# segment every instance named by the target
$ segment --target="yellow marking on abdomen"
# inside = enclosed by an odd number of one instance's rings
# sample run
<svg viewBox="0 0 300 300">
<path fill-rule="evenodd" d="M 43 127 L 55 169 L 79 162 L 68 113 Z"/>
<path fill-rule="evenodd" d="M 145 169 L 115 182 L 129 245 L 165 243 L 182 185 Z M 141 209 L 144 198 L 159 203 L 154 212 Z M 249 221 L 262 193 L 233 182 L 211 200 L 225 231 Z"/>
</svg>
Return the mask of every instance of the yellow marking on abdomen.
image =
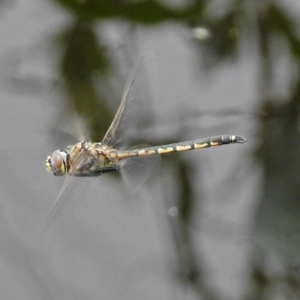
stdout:
<svg viewBox="0 0 300 300">
<path fill-rule="evenodd" d="M 137 152 L 125 152 L 121 153 L 123 152 L 118 152 L 117 154 L 117 158 L 120 159 L 130 158 L 138 156 Z"/>
<path fill-rule="evenodd" d="M 211 144 L 210 142 L 211 146 L 217 146 L 222 144 L 219 142 L 211 142 Z"/>
<path fill-rule="evenodd" d="M 200 144 L 194 144 L 194 148 L 196 149 L 200 149 L 208 147 L 209 147 L 211 146 L 207 143 L 202 143 Z"/>
<path fill-rule="evenodd" d="M 161 154 L 173 152 L 174 150 L 174 148 L 170 147 L 166 148 L 159 148 L 157 149 L 157 153 Z"/>
<path fill-rule="evenodd" d="M 185 151 L 193 149 L 192 148 L 192 146 L 191 145 L 188 145 L 184 146 L 176 146 L 176 151 Z"/>
<path fill-rule="evenodd" d="M 138 155 L 141 156 L 146 156 L 155 154 L 157 152 L 154 150 L 147 150 L 149 151 L 144 150 L 140 150 L 139 152 L 138 150 Z"/>
</svg>

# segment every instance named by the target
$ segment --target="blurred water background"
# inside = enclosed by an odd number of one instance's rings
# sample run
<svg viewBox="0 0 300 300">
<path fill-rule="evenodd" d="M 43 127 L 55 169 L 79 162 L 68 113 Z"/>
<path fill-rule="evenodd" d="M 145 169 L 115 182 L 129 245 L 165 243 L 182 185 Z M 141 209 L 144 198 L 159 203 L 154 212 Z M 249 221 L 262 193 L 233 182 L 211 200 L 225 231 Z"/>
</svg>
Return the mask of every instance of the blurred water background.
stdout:
<svg viewBox="0 0 300 300">
<path fill-rule="evenodd" d="M 215 1 L 147 0 L 141 1 L 81 0 L 1 0 L 0 5 L 0 92 L 1 98 L 0 121 L 1 150 L 0 193 L 0 299 L 44 300 L 51 299 L 103 299 L 107 300 L 160 299 L 207 299 L 211 300 L 300 299 L 300 146 L 299 123 L 300 86 L 300 39 L 299 24 L 300 4 L 296 1 L 247 1 L 237 0 Z M 44 169 L 44 159 L 55 150 L 75 142 L 73 116 L 80 116 L 86 134 L 93 141 L 101 141 L 115 113 L 130 71 L 140 54 L 150 49 L 155 53 L 154 70 L 145 85 L 150 85 L 137 104 L 131 128 L 125 128 L 136 144 L 143 142 L 156 145 L 224 134 L 240 135 L 248 137 L 248 143 L 166 155 L 147 181 L 134 193 L 117 174 L 106 174 L 100 177 L 74 180 L 63 196 L 64 204 L 45 236 L 41 238 L 44 223 L 63 184 L 63 178 L 50 176 Z M 147 118 L 147 126 L 138 125 Z"/>
</svg>

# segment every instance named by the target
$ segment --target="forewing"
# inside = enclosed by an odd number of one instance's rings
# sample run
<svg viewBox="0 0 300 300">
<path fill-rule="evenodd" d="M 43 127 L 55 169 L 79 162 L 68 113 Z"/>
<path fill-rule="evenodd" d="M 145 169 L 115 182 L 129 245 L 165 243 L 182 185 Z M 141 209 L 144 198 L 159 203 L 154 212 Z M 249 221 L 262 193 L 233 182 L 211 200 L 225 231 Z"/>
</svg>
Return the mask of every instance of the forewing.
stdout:
<svg viewBox="0 0 300 300">
<path fill-rule="evenodd" d="M 148 108 L 151 103 L 151 91 L 149 77 L 153 74 L 154 58 L 153 51 L 145 51 L 138 59 L 130 75 L 125 87 L 119 107 L 111 125 L 102 141 L 103 143 L 118 149 L 124 149 L 130 146 L 130 139 L 132 139 L 132 131 L 140 126 L 148 126 L 146 124 L 151 118 L 151 112 Z M 144 112 L 146 115 L 140 115 Z M 122 144 L 120 143 L 122 139 Z"/>
<path fill-rule="evenodd" d="M 84 163 L 85 157 L 87 155 L 83 150 L 76 158 L 73 162 L 69 171 L 70 176 L 67 174 L 65 179 L 64 180 L 63 185 L 56 199 L 55 200 L 51 209 L 44 224 L 42 235 L 44 237 L 55 221 L 59 214 L 59 211 L 66 205 L 67 201 L 71 199 L 73 197 L 69 197 L 69 193 L 71 189 L 74 185 L 76 181 L 78 182 L 76 177 L 73 176 L 81 176 L 78 172 L 77 166 Z"/>
<path fill-rule="evenodd" d="M 116 114 L 102 142 L 107 145 L 111 146 L 118 149 L 123 149 L 130 146 L 130 140 L 136 140 L 142 136 L 132 138 L 138 131 L 134 129 L 142 128 L 146 128 L 147 124 L 152 118 L 151 113 L 152 109 L 149 109 L 151 92 L 149 81 L 149 76 L 153 70 L 154 55 L 152 51 L 145 51 L 138 59 L 132 71 L 126 84 L 122 98 Z M 158 156 L 153 156 L 146 158 L 135 158 L 126 160 L 120 165 L 124 168 L 123 175 L 125 180 L 130 187 L 135 190 L 149 177 L 159 158 Z M 76 180 L 73 176 L 79 176 L 76 165 L 84 163 L 86 153 L 81 152 L 74 161 L 69 172 L 71 176 L 67 175 L 62 188 L 53 205 L 44 225 L 43 236 L 47 232 L 54 222 L 59 212 L 66 203 L 71 197 L 66 196 Z M 77 126 L 80 122 L 75 117 L 76 124 L 72 131 L 73 136 L 75 126 L 76 136 L 83 140 L 83 135 L 81 130 L 77 130 L 79 126 Z M 147 115 L 141 115 L 142 111 Z M 134 130 L 135 134 L 131 134 Z M 122 145 L 119 144 L 122 140 Z"/>
<path fill-rule="evenodd" d="M 55 136 L 62 137 L 64 142 L 68 144 L 69 143 L 73 143 L 77 141 L 89 140 L 89 136 L 87 128 L 84 120 L 77 111 L 72 105 L 67 105 L 63 107 L 62 106 L 60 114 L 56 121 L 54 132 Z"/>
<path fill-rule="evenodd" d="M 71 197 L 67 197 L 67 190 L 71 190 L 72 185 L 73 187 L 76 180 L 76 178 L 70 176 L 66 176 L 62 187 L 56 199 L 55 200 L 49 213 L 44 224 L 42 234 L 42 238 L 45 238 L 48 232 L 54 223 L 56 218 L 58 215 L 58 213 L 66 203 Z"/>
</svg>

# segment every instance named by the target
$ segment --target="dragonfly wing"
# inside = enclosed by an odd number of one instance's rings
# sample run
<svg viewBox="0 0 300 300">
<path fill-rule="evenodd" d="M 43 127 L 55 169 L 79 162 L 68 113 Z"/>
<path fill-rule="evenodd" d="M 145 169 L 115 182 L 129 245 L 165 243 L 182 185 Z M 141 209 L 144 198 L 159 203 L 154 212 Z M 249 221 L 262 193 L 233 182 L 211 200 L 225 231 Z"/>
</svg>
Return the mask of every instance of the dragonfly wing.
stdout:
<svg viewBox="0 0 300 300">
<path fill-rule="evenodd" d="M 42 238 L 44 238 L 54 223 L 59 211 L 61 210 L 66 203 L 69 198 L 70 200 L 70 197 L 66 197 L 67 191 L 68 190 L 73 186 L 76 181 L 76 178 L 69 176 L 67 176 L 64 181 L 63 185 L 56 199 L 53 204 L 44 224 L 42 234 Z"/>
<path fill-rule="evenodd" d="M 126 84 L 118 110 L 102 142 L 103 143 L 116 148 L 117 143 L 122 139 L 122 148 L 129 146 L 129 135 L 130 137 L 129 128 L 138 128 L 136 123 L 137 123 L 139 119 L 145 121 L 148 117 L 149 119 L 151 110 L 144 108 L 142 111 L 139 106 L 145 106 L 149 105 L 151 101 L 148 101 L 147 97 L 151 94 L 149 80 L 146 78 L 151 75 L 151 68 L 153 65 L 154 56 L 153 51 L 145 51 L 138 59 L 132 71 Z M 141 115 L 141 111 L 147 113 L 147 117 Z"/>
<path fill-rule="evenodd" d="M 145 51 L 139 58 L 126 84 L 122 98 L 116 114 L 102 142 L 104 144 L 115 147 L 120 140 L 122 140 L 123 146 L 116 149 L 125 148 L 130 145 L 129 138 L 130 140 L 129 128 L 139 128 L 137 119 L 144 121 L 151 118 L 150 109 L 142 109 L 147 115 L 147 117 L 140 115 L 140 105 L 147 106 L 150 102 L 146 97 L 152 94 L 149 92 L 150 87 L 147 78 L 151 69 L 151 63 L 154 59 L 154 55 L 152 51 Z M 138 159 L 130 159 L 126 162 L 122 163 L 124 168 L 123 173 L 125 181 L 135 189 L 143 183 L 150 175 L 159 157 L 153 157 Z M 77 166 L 84 163 L 86 157 L 84 151 L 75 159 L 69 171 L 70 176 L 67 176 L 62 188 L 54 203 L 45 223 L 43 234 L 51 227 L 55 220 L 59 211 L 64 207 L 68 199 L 65 195 L 69 193 L 70 187 L 74 185 L 75 179 L 73 176 L 81 176 L 80 172 Z M 83 140 L 81 131 L 79 129 L 80 140 Z M 144 128 L 148 125 L 143 125 Z M 75 126 L 77 127 L 78 121 Z"/>
<path fill-rule="evenodd" d="M 67 143 L 71 144 L 77 141 L 81 141 L 85 140 L 89 138 L 88 131 L 84 120 L 77 111 L 71 104 L 61 109 L 60 115 L 56 122 L 54 133 L 59 136 L 61 135 L 65 138 L 67 138 Z"/>
<path fill-rule="evenodd" d="M 161 155 L 150 155 L 152 156 L 137 157 L 121 160 L 120 165 L 120 170 L 125 183 L 128 188 L 133 192 L 137 191 L 141 186 L 153 173 L 156 168 L 159 167 L 161 160 Z"/>
<path fill-rule="evenodd" d="M 67 174 L 62 187 L 55 201 L 54 202 L 45 222 L 44 225 L 42 233 L 42 237 L 45 236 L 48 231 L 52 226 L 59 214 L 59 213 L 67 203 L 69 199 L 74 199 L 71 197 L 66 197 L 68 196 L 71 189 L 74 185 L 78 181 L 76 177 L 81 175 L 78 170 L 77 166 L 83 163 L 87 154 L 83 151 L 76 157 L 76 158 L 72 164 L 70 170 L 68 171 L 71 176 L 68 175 Z"/>
<path fill-rule="evenodd" d="M 84 163 L 86 160 L 87 155 L 88 155 L 85 151 L 81 150 L 81 151 L 73 160 L 71 164 L 70 162 L 70 168 L 69 166 L 68 174 L 72 176 L 79 176 L 83 177 L 83 174 L 80 174 L 80 166 L 84 165 Z"/>
</svg>

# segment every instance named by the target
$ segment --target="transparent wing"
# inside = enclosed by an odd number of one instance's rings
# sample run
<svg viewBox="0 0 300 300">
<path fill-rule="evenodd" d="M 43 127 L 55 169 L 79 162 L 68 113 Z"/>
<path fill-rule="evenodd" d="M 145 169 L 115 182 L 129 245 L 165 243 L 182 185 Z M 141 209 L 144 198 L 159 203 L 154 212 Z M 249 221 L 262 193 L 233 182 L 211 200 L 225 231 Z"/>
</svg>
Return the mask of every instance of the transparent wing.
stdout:
<svg viewBox="0 0 300 300">
<path fill-rule="evenodd" d="M 130 140 L 136 141 L 137 131 L 135 129 L 146 127 L 152 119 L 151 113 L 152 111 L 149 107 L 151 94 L 149 81 L 147 77 L 151 71 L 151 66 L 154 59 L 154 55 L 152 51 L 146 51 L 140 56 L 133 69 L 126 84 L 122 99 L 116 114 L 102 142 L 117 149 L 124 149 L 130 146 Z M 128 159 L 121 163 L 121 170 L 125 181 L 130 188 L 134 191 L 149 177 L 160 158 L 158 155 L 149 157 Z M 74 186 L 75 178 L 67 175 L 62 188 L 53 205 L 44 225 L 43 236 L 47 232 L 54 222 L 59 212 L 66 204 L 69 198 L 65 195 L 70 193 L 71 186 Z M 86 153 L 82 152 L 76 159 L 73 166 L 74 171 L 78 164 L 84 161 Z M 78 130 L 81 141 L 83 134 Z M 139 140 L 143 137 L 139 135 Z M 141 115 L 142 111 L 146 114 Z"/>
<path fill-rule="evenodd" d="M 67 204 L 69 200 L 73 200 L 74 197 L 69 196 L 75 194 L 73 193 L 78 193 L 78 189 L 75 187 L 85 179 L 83 178 L 78 179 L 76 172 L 76 166 L 84 161 L 87 154 L 85 152 L 81 152 L 76 158 L 70 170 L 69 169 L 70 174 L 75 176 L 71 176 L 67 174 L 65 178 L 62 186 L 58 195 L 55 200 L 49 213 L 44 224 L 42 234 L 42 238 L 45 238 L 49 230 L 52 226 L 59 215 L 59 214 L 64 207 L 71 208 Z"/>
<path fill-rule="evenodd" d="M 77 180 L 77 178 L 67 174 L 64 179 L 63 184 L 60 190 L 58 195 L 55 200 L 51 209 L 44 224 L 42 234 L 42 238 L 44 238 L 47 232 L 51 227 L 57 217 L 59 212 L 66 203 L 68 199 L 66 195 Z M 83 127 L 84 129 L 83 123 L 78 115 L 75 112 L 65 125 L 64 132 L 68 135 L 73 137 L 77 140 L 84 141 L 85 138 L 83 132 Z M 83 152 L 81 152 L 76 159 L 70 171 L 71 174 L 74 168 L 76 171 L 76 166 L 84 160 L 86 154 Z"/>
<path fill-rule="evenodd" d="M 85 140 L 89 140 L 89 136 L 87 126 L 86 128 L 86 123 L 72 104 L 69 103 L 59 108 L 59 113 L 57 118 L 54 123 L 55 123 L 55 127 L 53 128 L 53 132 L 54 138 L 59 138 L 63 140 L 67 145 L 76 142 Z"/>
<path fill-rule="evenodd" d="M 69 176 L 67 176 L 64 181 L 63 185 L 56 199 L 53 204 L 44 224 L 43 229 L 41 235 L 42 238 L 45 238 L 49 230 L 52 226 L 55 221 L 55 220 L 58 215 L 58 213 L 63 207 L 71 197 L 66 197 L 67 191 L 71 189 L 74 185 L 77 179 L 77 178 Z"/>
<path fill-rule="evenodd" d="M 151 155 L 153 156 L 137 157 L 133 158 L 125 159 L 120 162 L 120 169 L 124 182 L 131 192 L 136 192 L 141 186 L 151 175 L 155 169 L 159 167 L 161 160 L 161 155 Z M 136 148 L 143 148 L 141 147 L 133 147 Z M 147 147 L 144 144 L 143 147 Z"/>
<path fill-rule="evenodd" d="M 129 77 L 124 90 L 121 101 L 115 116 L 105 136 L 102 141 L 103 143 L 118 149 L 124 149 L 130 146 L 130 141 L 132 133 L 131 129 L 138 128 L 141 126 L 146 126 L 147 122 L 150 122 L 151 118 L 151 109 L 148 109 L 151 104 L 149 97 L 151 93 L 150 83 L 148 78 L 153 70 L 154 55 L 152 51 L 147 50 L 141 55 L 137 61 Z M 142 112 L 147 113 L 147 115 L 141 115 Z M 144 109 L 140 109 L 142 105 Z"/>
<path fill-rule="evenodd" d="M 148 128 L 153 119 L 151 105 L 152 103 L 151 98 L 152 94 L 150 77 L 154 75 L 154 52 L 149 50 L 142 53 L 131 72 L 125 87 L 119 107 L 113 121 L 102 142 L 119 150 L 128 148 L 137 142 L 145 142 L 145 136 L 139 133 L 140 129 L 144 128 Z M 120 171 L 125 182 L 131 191 L 135 192 L 151 175 L 161 159 L 159 155 L 145 157 L 139 157 L 127 159 L 120 162 Z M 130 147 L 130 149 L 142 147 L 135 147 Z M 145 143 L 143 147 L 146 147 Z"/>
</svg>

